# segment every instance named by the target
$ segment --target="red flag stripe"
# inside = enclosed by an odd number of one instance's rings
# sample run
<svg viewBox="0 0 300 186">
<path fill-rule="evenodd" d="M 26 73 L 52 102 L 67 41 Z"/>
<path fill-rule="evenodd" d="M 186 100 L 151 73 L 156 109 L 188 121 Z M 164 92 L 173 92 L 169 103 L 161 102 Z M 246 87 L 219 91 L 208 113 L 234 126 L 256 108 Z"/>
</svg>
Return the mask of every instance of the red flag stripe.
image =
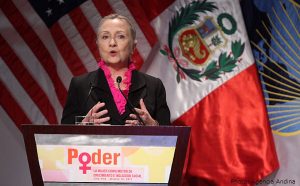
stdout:
<svg viewBox="0 0 300 186">
<path fill-rule="evenodd" d="M 144 1 L 142 2 L 140 1 L 124 0 L 124 2 L 128 9 L 131 13 L 139 26 L 144 34 L 146 38 L 152 47 L 154 46 L 157 41 L 158 40 L 154 31 L 151 25 L 146 16 L 144 11 L 140 11 L 144 8 L 143 7 L 141 3 L 144 3 Z"/>
<path fill-rule="evenodd" d="M 28 45 L 39 60 L 40 62 L 51 79 L 55 87 L 55 90 L 61 104 L 64 105 L 66 94 L 66 89 L 61 81 L 58 76 L 55 63 L 48 51 L 34 31 L 27 22 L 22 15 L 11 1 L 4 1 L 2 4 L 2 10 L 14 27 L 22 37 L 24 40 Z"/>
<path fill-rule="evenodd" d="M 0 78 L 0 104 L 3 108 L 7 114 L 16 125 L 19 129 L 21 125 L 22 124 L 28 124 L 32 123 L 25 113 L 24 111 L 19 105 L 2 82 Z"/>
<path fill-rule="evenodd" d="M 140 12 L 144 12 L 144 15 L 146 15 L 148 19 L 149 22 L 153 21 L 153 19 L 154 19 L 158 16 L 167 8 L 173 3 L 177 0 L 142 0 L 144 1 L 136 0 L 125 0 L 127 4 L 128 3 L 132 1 L 133 2 L 135 2 L 136 1 L 141 3 L 142 1 L 142 7 L 141 5 L 142 10 L 138 9 L 137 10 L 133 10 L 131 11 Z"/>
<path fill-rule="evenodd" d="M 52 37 L 53 37 L 57 47 L 65 62 L 71 71 L 74 76 L 79 75 L 87 72 L 87 70 L 78 56 L 75 51 L 67 37 L 58 23 L 55 23 L 50 30 Z"/>
<path fill-rule="evenodd" d="M 93 2 L 95 6 L 100 13 L 102 17 L 103 17 L 112 13 L 114 13 L 114 11 L 111 6 L 108 2 L 107 0 L 93 0 Z"/>
<path fill-rule="evenodd" d="M 57 123 L 57 121 L 54 109 L 45 93 L 34 79 L 20 60 L 15 54 L 8 44 L 0 34 L 0 44 L 1 42 L 0 50 L 0 54 L 4 60 L 4 61 L 13 73 L 25 90 L 35 103 L 43 114 L 44 114 L 47 119 L 49 123 Z"/>
<path fill-rule="evenodd" d="M 138 50 L 135 50 L 132 56 L 132 60 L 135 64 L 136 68 L 139 69 L 141 68 L 144 62 L 143 58 L 140 56 L 142 55 L 140 55 Z"/>
<path fill-rule="evenodd" d="M 84 40 L 87 46 L 93 55 L 96 60 L 99 60 L 100 58 L 99 51 L 98 53 L 98 48 L 96 44 L 96 34 L 91 26 L 87 20 L 81 9 L 79 7 L 71 11 L 69 15 L 80 34 L 81 36 Z"/>
</svg>

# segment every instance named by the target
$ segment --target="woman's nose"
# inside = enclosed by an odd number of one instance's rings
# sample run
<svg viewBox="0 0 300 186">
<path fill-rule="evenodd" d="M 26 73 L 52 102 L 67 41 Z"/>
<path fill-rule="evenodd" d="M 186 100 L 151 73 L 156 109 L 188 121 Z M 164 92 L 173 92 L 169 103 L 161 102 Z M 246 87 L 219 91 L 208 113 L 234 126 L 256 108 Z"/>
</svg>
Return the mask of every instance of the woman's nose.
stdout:
<svg viewBox="0 0 300 186">
<path fill-rule="evenodd" d="M 117 43 L 115 39 L 113 38 L 111 38 L 109 42 L 109 46 L 117 46 Z"/>
</svg>

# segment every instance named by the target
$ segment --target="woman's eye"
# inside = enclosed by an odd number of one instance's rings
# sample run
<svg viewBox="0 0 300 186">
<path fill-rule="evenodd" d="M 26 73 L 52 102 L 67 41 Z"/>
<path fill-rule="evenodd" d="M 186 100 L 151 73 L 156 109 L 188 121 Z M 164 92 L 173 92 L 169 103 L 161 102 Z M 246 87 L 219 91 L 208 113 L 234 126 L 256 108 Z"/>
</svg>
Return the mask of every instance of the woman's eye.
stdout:
<svg viewBox="0 0 300 186">
<path fill-rule="evenodd" d="M 117 38 L 120 39 L 124 39 L 125 37 L 125 35 L 117 35 Z"/>
<path fill-rule="evenodd" d="M 103 40 L 110 38 L 108 36 L 104 35 L 100 38 L 105 39 Z"/>
</svg>

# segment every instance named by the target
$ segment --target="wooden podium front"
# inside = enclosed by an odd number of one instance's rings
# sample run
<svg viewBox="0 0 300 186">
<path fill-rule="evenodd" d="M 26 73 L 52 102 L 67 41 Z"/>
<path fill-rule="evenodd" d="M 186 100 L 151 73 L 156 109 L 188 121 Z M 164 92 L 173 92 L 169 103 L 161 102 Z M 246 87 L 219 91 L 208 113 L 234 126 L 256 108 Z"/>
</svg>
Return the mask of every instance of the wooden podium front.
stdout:
<svg viewBox="0 0 300 186">
<path fill-rule="evenodd" d="M 98 185 L 102 183 L 106 185 L 123 183 L 121 185 L 181 185 L 182 181 L 182 175 L 190 133 L 190 127 L 176 126 L 86 126 L 64 125 L 22 125 L 22 129 L 31 175 L 33 185 L 39 186 L 44 185 Z M 162 164 L 166 164 L 165 168 Z"/>
</svg>

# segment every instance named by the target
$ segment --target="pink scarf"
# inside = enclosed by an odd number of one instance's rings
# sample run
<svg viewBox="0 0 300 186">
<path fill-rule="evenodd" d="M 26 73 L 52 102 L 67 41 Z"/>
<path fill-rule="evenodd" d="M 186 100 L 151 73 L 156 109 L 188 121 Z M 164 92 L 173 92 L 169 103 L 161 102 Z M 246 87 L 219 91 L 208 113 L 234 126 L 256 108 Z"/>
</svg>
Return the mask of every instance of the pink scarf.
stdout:
<svg viewBox="0 0 300 186">
<path fill-rule="evenodd" d="M 125 112 L 126 100 L 118 89 L 114 84 L 114 81 L 112 77 L 111 73 L 109 69 L 103 60 L 102 60 L 98 62 L 98 66 L 103 70 L 106 78 L 108 82 L 110 90 L 113 96 L 114 100 L 115 103 L 120 114 L 121 115 Z M 132 72 L 132 71 L 136 69 L 134 64 L 133 62 L 129 62 L 129 66 L 127 71 L 125 72 L 125 76 L 122 82 L 125 84 L 125 88 L 126 89 L 122 90 L 126 97 L 128 98 L 129 90 L 131 84 Z"/>
</svg>

